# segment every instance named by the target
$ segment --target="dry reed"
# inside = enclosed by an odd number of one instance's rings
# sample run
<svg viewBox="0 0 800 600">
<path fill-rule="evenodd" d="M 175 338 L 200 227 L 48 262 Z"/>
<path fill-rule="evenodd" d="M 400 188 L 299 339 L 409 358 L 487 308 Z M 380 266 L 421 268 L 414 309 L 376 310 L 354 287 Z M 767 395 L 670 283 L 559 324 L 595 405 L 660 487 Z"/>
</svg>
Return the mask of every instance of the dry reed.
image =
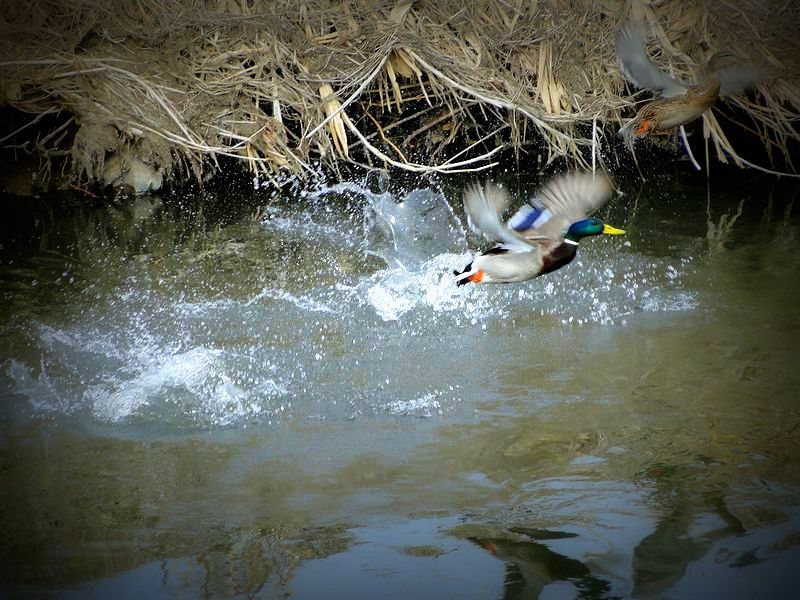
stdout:
<svg viewBox="0 0 800 600">
<path fill-rule="evenodd" d="M 800 107 L 800 15 L 791 3 L 705 1 L 479 0 L 468 3 L 454 1 L 292 0 L 36 0 L 0 7 L 0 104 L 28 113 L 31 121 L 16 131 L 0 132 L 4 143 L 38 155 L 46 162 L 68 150 L 69 165 L 80 180 L 101 179 L 106 161 L 115 154 L 131 153 L 171 176 L 202 175 L 222 156 L 234 156 L 270 178 L 281 172 L 308 173 L 317 160 L 336 168 L 340 161 L 445 173 L 490 168 L 501 148 L 540 143 L 547 163 L 559 156 L 585 166 L 595 166 L 613 140 L 609 134 L 649 95 L 629 93 L 615 63 L 614 32 L 626 20 L 644 21 L 650 32 L 650 52 L 661 66 L 682 79 L 700 78 L 706 58 L 723 47 L 761 66 L 770 75 L 754 95 L 730 100 L 751 122 L 738 124 L 756 133 L 771 156 L 777 154 L 790 161 L 786 144 L 798 139 L 797 120 Z M 702 131 L 720 160 L 745 164 L 711 110 Z M 43 117 L 54 124 L 47 135 L 30 139 Z"/>
</svg>

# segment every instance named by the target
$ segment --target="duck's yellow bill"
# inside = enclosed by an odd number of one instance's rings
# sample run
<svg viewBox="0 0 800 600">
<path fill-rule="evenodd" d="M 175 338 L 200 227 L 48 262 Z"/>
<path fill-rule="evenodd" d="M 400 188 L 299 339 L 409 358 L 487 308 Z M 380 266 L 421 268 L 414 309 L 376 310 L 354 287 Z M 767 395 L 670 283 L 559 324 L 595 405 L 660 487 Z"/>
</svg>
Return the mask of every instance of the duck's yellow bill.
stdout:
<svg viewBox="0 0 800 600">
<path fill-rule="evenodd" d="M 607 224 L 604 224 L 602 232 L 603 234 L 618 235 L 625 234 L 625 230 L 616 228 Z"/>
</svg>

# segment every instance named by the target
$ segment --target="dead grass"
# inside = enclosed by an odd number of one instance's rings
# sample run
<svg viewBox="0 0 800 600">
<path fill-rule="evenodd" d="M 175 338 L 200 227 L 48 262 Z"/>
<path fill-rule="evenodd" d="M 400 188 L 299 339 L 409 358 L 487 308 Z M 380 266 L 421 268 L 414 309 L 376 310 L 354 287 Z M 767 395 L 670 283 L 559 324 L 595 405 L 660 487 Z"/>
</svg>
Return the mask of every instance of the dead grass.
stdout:
<svg viewBox="0 0 800 600">
<path fill-rule="evenodd" d="M 388 1 L 278 0 L 36 0 L 0 6 L 0 103 L 28 113 L 32 121 L 57 114 L 60 120 L 51 136 L 27 139 L 35 127 L 0 134 L 23 151 L 38 153 L 45 161 L 67 148 L 73 173 L 81 179 L 97 179 L 111 154 L 129 152 L 175 176 L 201 176 L 222 156 L 233 156 L 270 178 L 282 172 L 308 173 L 318 160 L 335 169 L 343 161 L 417 171 L 456 172 L 491 167 L 499 149 L 541 143 L 546 163 L 560 156 L 587 167 L 598 163 L 618 126 L 647 95 L 630 96 L 615 63 L 614 32 L 627 19 L 645 22 L 651 32 L 650 47 L 657 62 L 678 77 L 697 79 L 708 57 L 724 47 L 760 66 L 769 75 L 756 94 L 732 100 L 750 120 L 739 125 L 756 132 L 769 153 L 789 160 L 787 142 L 798 139 L 797 122 L 800 105 L 800 14 L 792 4 L 758 0 L 682 2 L 563 0 Z M 703 128 L 710 149 L 722 160 L 743 163 L 711 111 Z"/>
</svg>

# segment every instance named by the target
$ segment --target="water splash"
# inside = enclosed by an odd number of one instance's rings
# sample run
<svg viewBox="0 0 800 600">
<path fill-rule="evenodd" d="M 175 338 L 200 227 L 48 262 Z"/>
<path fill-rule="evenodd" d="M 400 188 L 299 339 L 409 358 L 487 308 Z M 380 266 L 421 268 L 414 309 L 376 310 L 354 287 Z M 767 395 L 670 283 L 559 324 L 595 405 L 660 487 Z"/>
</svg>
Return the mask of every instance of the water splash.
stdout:
<svg viewBox="0 0 800 600">
<path fill-rule="evenodd" d="M 455 287 L 451 270 L 468 262 L 471 255 L 442 254 L 426 261 L 415 272 L 397 268 L 386 268 L 365 279 L 359 288 L 379 317 L 385 321 L 397 320 L 421 308 L 433 309 L 433 316 L 450 313 L 467 319 L 470 323 L 505 318 L 514 313 L 523 311 L 557 319 L 563 325 L 599 324 L 603 325 L 624 324 L 626 318 L 639 312 L 664 312 L 692 310 L 698 305 L 693 293 L 683 288 L 682 277 L 691 267 L 691 260 L 681 259 L 679 268 L 662 260 L 646 259 L 636 254 L 608 252 L 594 253 L 557 272 L 520 284 Z"/>
<path fill-rule="evenodd" d="M 697 305 L 692 293 L 682 290 L 682 276 L 691 263 L 688 259 L 680 259 L 677 266 L 662 260 L 646 260 L 625 250 L 629 243 L 620 247 L 605 243 L 600 251 L 590 242 L 582 246 L 579 259 L 562 271 L 518 285 L 455 288 L 450 272 L 471 261 L 464 230 L 443 195 L 428 189 L 414 190 L 398 203 L 389 193 L 375 194 L 352 183 L 338 185 L 330 189 L 360 194 L 369 201 L 364 216 L 364 246 L 367 252 L 381 257 L 388 266 L 366 278 L 356 287 L 383 321 L 396 321 L 420 308 L 466 317 L 471 325 L 480 320 L 505 318 L 514 310 L 524 309 L 559 319 L 563 325 L 614 324 L 637 312 L 649 312 L 690 310 Z"/>
<path fill-rule="evenodd" d="M 380 257 L 390 266 L 397 266 L 407 270 L 416 270 L 433 257 L 444 253 L 461 253 L 467 250 L 466 238 L 459 222 L 442 193 L 428 189 L 418 189 L 411 192 L 398 203 L 389 194 L 369 195 L 370 204 L 364 215 L 365 244 L 367 251 Z"/>
<path fill-rule="evenodd" d="M 313 298 L 309 295 L 297 296 L 284 290 L 266 287 L 244 305 L 249 306 L 263 299 L 270 299 L 284 301 L 294 305 L 301 311 L 326 313 L 331 314 L 337 312 L 333 307 Z"/>
<path fill-rule="evenodd" d="M 229 425 L 253 417 L 272 414 L 275 400 L 287 396 L 288 390 L 273 374 L 275 370 L 260 354 L 250 355 L 178 340 L 174 329 L 163 329 L 154 323 L 153 316 L 123 308 L 122 301 L 134 307 L 142 301 L 141 297 L 128 290 L 119 294 L 112 306 L 123 315 L 110 329 L 107 323 L 79 323 L 61 330 L 40 323 L 35 329 L 41 360 L 37 370 L 17 360 L 9 361 L 6 373 L 14 383 L 14 393 L 23 394 L 39 409 L 79 415 L 88 412 L 99 421 L 118 422 L 132 418 L 157 419 L 174 412 L 174 420 L 189 425 Z M 171 321 L 187 329 L 193 320 L 204 321 L 212 314 L 238 307 L 239 303 L 211 301 L 208 305 L 177 303 Z"/>
<path fill-rule="evenodd" d="M 351 245 L 360 243 L 361 238 L 353 234 L 352 228 L 344 227 L 340 221 L 341 215 L 329 208 L 323 208 L 310 206 L 303 210 L 291 210 L 285 207 L 271 206 L 264 209 L 264 215 L 261 221 L 262 225 L 265 229 L 274 231 L 283 235 L 305 241 L 324 239 L 339 244 L 346 243 Z"/>
<path fill-rule="evenodd" d="M 437 394 L 432 392 L 411 400 L 399 400 L 393 401 L 387 404 L 388 413 L 399 416 L 407 416 L 430 417 L 435 413 L 441 415 L 442 413 L 440 403 L 436 400 Z"/>
<path fill-rule="evenodd" d="M 94 405 L 94 414 L 99 418 L 112 421 L 118 421 L 133 414 L 141 407 L 147 405 L 156 397 L 162 397 L 169 401 L 176 395 L 184 391 L 195 394 L 200 393 L 208 384 L 209 378 L 219 366 L 219 353 L 205 348 L 195 348 L 188 351 L 154 357 L 151 363 L 130 377 L 119 376 L 117 380 L 92 386 L 87 391 L 87 397 Z M 241 401 L 241 390 L 236 390 L 234 385 L 232 389 L 223 390 L 228 396 L 232 393 Z"/>
<path fill-rule="evenodd" d="M 463 229 L 442 192 L 427 188 L 392 194 L 379 185 L 377 193 L 356 182 L 321 185 L 286 203 L 269 205 L 256 227 L 222 229 L 197 252 L 179 248 L 174 255 L 160 256 L 144 246 L 141 260 L 108 259 L 108 239 L 95 250 L 103 259 L 80 266 L 84 280 L 97 279 L 64 304 L 74 306 L 71 316 L 33 316 L 10 333 L 23 336 L 35 356 L 12 355 L 4 370 L 13 392 L 25 395 L 37 409 L 86 414 L 102 422 L 164 421 L 181 426 L 235 425 L 252 419 L 269 422 L 318 414 L 333 418 L 382 414 L 417 416 L 447 412 L 462 401 L 452 392 L 431 392 L 432 381 L 455 385 L 461 358 L 449 355 L 454 336 L 480 354 L 490 344 L 501 344 L 491 331 L 508 323 L 521 330 L 623 324 L 634 314 L 693 310 L 698 301 L 683 280 L 694 268 L 691 260 L 645 256 L 630 250 L 630 246 L 597 239 L 582 245 L 578 260 L 554 273 L 519 285 L 454 286 L 452 272 L 472 260 Z M 409 381 L 404 365 L 417 359 L 429 362 L 428 380 Z M 214 250 L 235 243 L 240 252 L 232 254 Z M 386 373 L 385 381 L 375 382 L 372 372 Z M 353 383 L 354 372 L 363 378 Z"/>
</svg>

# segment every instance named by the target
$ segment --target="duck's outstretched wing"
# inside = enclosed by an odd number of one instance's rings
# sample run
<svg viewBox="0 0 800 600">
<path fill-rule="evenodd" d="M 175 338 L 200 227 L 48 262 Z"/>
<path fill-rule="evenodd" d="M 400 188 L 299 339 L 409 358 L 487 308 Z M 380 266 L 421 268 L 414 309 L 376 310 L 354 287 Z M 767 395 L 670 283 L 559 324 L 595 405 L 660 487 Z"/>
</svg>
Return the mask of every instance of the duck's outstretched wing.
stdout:
<svg viewBox="0 0 800 600">
<path fill-rule="evenodd" d="M 570 225 L 585 218 L 605 203 L 611 191 L 611 181 L 605 173 L 574 172 L 558 176 L 543 186 L 530 205 L 524 205 L 509 221 L 512 228 L 526 239 L 533 242 L 560 241 Z"/>
<path fill-rule="evenodd" d="M 720 83 L 720 95 L 725 96 L 736 96 L 741 94 L 747 89 L 752 89 L 764 81 L 764 77 L 762 73 L 751 64 L 738 64 L 721 68 L 716 72 Z"/>
<path fill-rule="evenodd" d="M 504 248 L 516 252 L 527 252 L 534 249 L 533 245 L 499 219 L 509 202 L 508 192 L 490 181 L 483 187 L 476 183 L 469 184 L 464 192 L 463 203 L 470 227 L 488 239 L 502 244 Z"/>
<path fill-rule="evenodd" d="M 644 40 L 639 29 L 631 23 L 627 23 L 618 30 L 616 37 L 616 50 L 621 71 L 626 78 L 638 87 L 656 91 L 665 97 L 679 96 L 686 92 L 687 87 L 663 73 L 649 58 L 646 52 Z"/>
</svg>

